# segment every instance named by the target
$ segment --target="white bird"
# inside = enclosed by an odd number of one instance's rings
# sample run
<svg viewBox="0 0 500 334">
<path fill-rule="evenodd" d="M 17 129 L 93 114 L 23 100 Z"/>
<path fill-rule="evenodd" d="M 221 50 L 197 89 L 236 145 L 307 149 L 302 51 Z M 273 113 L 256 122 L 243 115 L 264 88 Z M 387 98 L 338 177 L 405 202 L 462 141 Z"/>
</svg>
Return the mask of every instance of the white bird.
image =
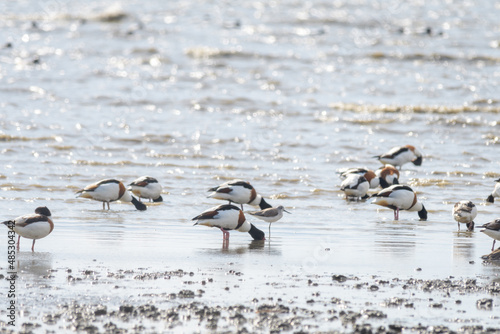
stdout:
<svg viewBox="0 0 500 334">
<path fill-rule="evenodd" d="M 355 174 L 362 175 L 369 183 L 371 189 L 377 188 L 380 184 L 380 180 L 379 178 L 374 171 L 370 170 L 366 168 L 350 168 L 341 172 L 340 173 L 340 178 L 343 180 L 347 178 L 350 174 Z"/>
<path fill-rule="evenodd" d="M 407 146 L 394 147 L 388 152 L 379 156 L 375 156 L 381 163 L 385 164 L 389 164 L 401 168 L 401 166 L 411 161 L 415 166 L 421 166 L 423 158 L 421 153 L 412 145 L 405 145 Z"/>
<path fill-rule="evenodd" d="M 457 222 L 458 226 L 458 230 L 460 230 L 460 223 L 465 223 L 469 232 L 474 230 L 474 220 L 477 215 L 477 209 L 473 202 L 467 200 L 463 200 L 456 203 L 453 208 L 452 213 L 454 218 Z"/>
<path fill-rule="evenodd" d="M 372 195 L 376 199 L 371 203 L 390 208 L 390 209 L 394 210 L 394 219 L 399 220 L 399 210 L 417 211 L 421 220 L 427 220 L 427 212 L 423 204 L 417 200 L 417 197 L 413 190 L 408 186 L 404 185 L 393 185 L 384 189 L 377 193 Z"/>
<path fill-rule="evenodd" d="M 34 251 L 35 240 L 45 237 L 51 233 L 54 228 L 54 224 L 50 217 L 51 217 L 51 211 L 46 207 L 39 207 L 35 209 L 35 214 L 31 214 L 18 217 L 13 220 L 2 222 L 4 224 L 18 234 L 17 248 L 19 251 L 20 243 L 20 238 L 21 236 L 28 239 L 33 239 L 32 247 L 31 250 Z"/>
<path fill-rule="evenodd" d="M 264 232 L 260 230 L 246 220 L 244 213 L 237 207 L 231 204 L 224 204 L 207 210 L 192 219 L 197 222 L 193 225 L 202 225 L 212 227 L 217 227 L 223 232 L 223 240 L 229 240 L 229 230 L 236 230 L 240 232 L 248 232 L 254 240 L 265 240 L 265 236 Z"/>
<path fill-rule="evenodd" d="M 150 201 L 157 202 L 162 202 L 163 200 L 161 195 L 162 187 L 158 180 L 152 177 L 148 176 L 143 176 L 133 181 L 133 182 L 128 185 L 130 191 L 139 198 L 139 202 L 143 198 L 149 199 Z"/>
<path fill-rule="evenodd" d="M 208 196 L 208 198 L 213 198 L 223 200 L 227 200 L 230 202 L 240 204 L 243 210 L 243 204 L 248 204 L 254 206 L 258 206 L 262 209 L 273 207 L 266 202 L 262 196 L 258 194 L 252 185 L 248 182 L 240 180 L 234 180 L 222 184 L 216 187 L 209 189 L 211 192 Z"/>
<path fill-rule="evenodd" d="M 494 189 L 490 195 L 488 196 L 487 201 L 487 202 L 492 203 L 494 203 L 494 198 L 496 197 L 500 197 L 500 179 L 495 180 L 496 184 L 495 183 Z"/>
<path fill-rule="evenodd" d="M 147 209 L 146 205 L 139 201 L 128 192 L 122 182 L 114 179 L 105 179 L 93 184 L 89 185 L 82 189 L 77 192 L 78 196 L 79 197 L 91 199 L 103 202 L 103 210 L 105 209 L 105 205 L 107 202 L 108 210 L 110 209 L 109 203 L 118 200 L 126 202 L 130 202 L 134 205 L 137 210 L 143 211 Z"/>
<path fill-rule="evenodd" d="M 380 185 L 382 188 L 386 188 L 394 184 L 399 184 L 399 178 L 400 174 L 398 170 L 393 166 L 388 164 L 376 170 L 375 173 L 378 176 Z"/>
<path fill-rule="evenodd" d="M 480 231 L 484 233 L 493 239 L 492 251 L 494 251 L 494 248 L 496 240 L 500 241 L 500 219 L 497 219 L 493 221 L 485 224 L 479 227 L 484 229 Z"/>
<path fill-rule="evenodd" d="M 282 205 L 279 206 L 275 208 L 268 208 L 263 210 L 251 212 L 247 212 L 251 215 L 257 218 L 265 221 L 269 223 L 269 235 L 271 232 L 271 224 L 281 219 L 283 215 L 283 212 L 286 212 L 290 214 L 290 212 L 283 208 L 285 207 L 281 206 Z"/>
<path fill-rule="evenodd" d="M 345 193 L 347 200 L 349 197 L 365 199 L 369 197 L 367 193 L 370 187 L 368 182 L 364 176 L 357 174 L 349 174 L 346 178 L 341 184 L 341 190 Z"/>
</svg>

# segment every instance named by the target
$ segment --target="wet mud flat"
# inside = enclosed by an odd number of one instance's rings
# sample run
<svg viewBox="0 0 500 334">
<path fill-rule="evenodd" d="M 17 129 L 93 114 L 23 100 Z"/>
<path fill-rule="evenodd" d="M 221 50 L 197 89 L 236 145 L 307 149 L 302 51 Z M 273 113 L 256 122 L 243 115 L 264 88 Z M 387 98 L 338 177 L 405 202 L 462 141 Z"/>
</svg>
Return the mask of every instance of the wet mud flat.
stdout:
<svg viewBox="0 0 500 334">
<path fill-rule="evenodd" d="M 316 274 L 300 273 L 288 276 L 256 274 L 218 268 L 212 272 L 183 270 L 155 271 L 144 269 L 110 271 L 105 268 L 90 269 L 77 271 L 68 268 L 52 270 L 35 282 L 17 282 L 24 289 L 19 295 L 19 316 L 15 331 L 2 320 L 0 324 L 0 333 L 48 333 L 71 332 L 94 333 L 172 333 L 177 332 L 258 333 L 262 332 L 281 333 L 395 333 L 407 332 L 418 333 L 500 333 L 500 278 L 461 278 L 449 277 L 445 279 L 393 278 L 387 279 L 376 276 L 362 277 L 339 274 Z"/>
</svg>

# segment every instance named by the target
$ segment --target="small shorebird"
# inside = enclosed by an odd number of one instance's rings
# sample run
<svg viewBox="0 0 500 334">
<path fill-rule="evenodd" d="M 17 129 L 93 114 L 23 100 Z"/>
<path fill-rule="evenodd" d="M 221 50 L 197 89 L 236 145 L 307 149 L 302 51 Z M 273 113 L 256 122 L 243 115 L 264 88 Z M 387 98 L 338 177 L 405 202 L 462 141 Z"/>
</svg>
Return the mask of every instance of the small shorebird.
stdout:
<svg viewBox="0 0 500 334">
<path fill-rule="evenodd" d="M 243 211 L 243 204 L 248 204 L 254 206 L 258 206 L 262 209 L 273 207 L 267 203 L 256 191 L 253 186 L 249 183 L 241 180 L 234 180 L 222 184 L 216 187 L 209 189 L 211 192 L 208 196 L 208 198 L 213 198 L 223 200 L 227 200 L 231 203 L 241 204 L 241 208 Z"/>
<path fill-rule="evenodd" d="M 380 185 L 382 188 L 386 188 L 390 186 L 395 184 L 399 184 L 399 178 L 400 174 L 399 171 L 393 166 L 388 164 L 384 166 L 375 171 L 375 174 L 378 176 Z"/>
<path fill-rule="evenodd" d="M 349 176 L 349 175 L 354 174 L 362 175 L 369 183 L 369 187 L 372 189 L 377 188 L 380 184 L 380 180 L 379 178 L 374 171 L 370 170 L 366 168 L 350 168 L 340 173 L 340 178 L 344 180 L 345 179 Z"/>
<path fill-rule="evenodd" d="M 417 201 L 417 197 L 413 190 L 409 186 L 403 185 L 393 185 L 384 189 L 377 193 L 372 195 L 376 199 L 371 203 L 390 208 L 390 209 L 394 210 L 394 219 L 399 220 L 399 210 L 417 211 L 421 220 L 427 220 L 427 212 L 423 204 Z"/>
<path fill-rule="evenodd" d="M 480 231 L 484 233 L 493 239 L 492 251 L 494 251 L 494 248 L 496 240 L 500 240 L 500 219 L 497 219 L 493 221 L 485 224 L 479 227 L 484 229 Z"/>
<path fill-rule="evenodd" d="M 364 176 L 357 174 L 349 174 L 346 178 L 341 184 L 341 189 L 345 194 L 347 200 L 350 197 L 357 199 L 359 198 L 364 199 L 368 198 L 367 192 L 370 186 L 368 182 Z"/>
<path fill-rule="evenodd" d="M 474 231 L 474 219 L 477 215 L 477 209 L 472 201 L 463 200 L 456 203 L 454 206 L 452 213 L 454 218 L 457 222 L 458 226 L 458 230 L 460 230 L 460 223 L 465 223 L 468 231 Z"/>
<path fill-rule="evenodd" d="M 405 146 L 397 147 L 392 148 L 389 152 L 375 157 L 383 164 L 389 164 L 401 168 L 401 166 L 411 161 L 414 165 L 419 166 L 422 164 L 422 155 L 414 146 L 410 145 Z"/>
<path fill-rule="evenodd" d="M 139 198 L 139 202 L 143 198 L 149 199 L 150 201 L 157 202 L 162 202 L 163 200 L 161 195 L 162 187 L 158 181 L 158 180 L 152 177 L 147 176 L 143 176 L 133 181 L 133 182 L 128 185 L 130 191 Z"/>
<path fill-rule="evenodd" d="M 251 212 L 247 212 L 251 215 L 256 217 L 269 223 L 269 235 L 271 232 L 271 225 L 272 223 L 277 221 L 282 218 L 283 214 L 283 212 L 286 212 L 290 214 L 282 205 L 279 206 L 275 208 L 268 208 L 263 210 Z"/>
<path fill-rule="evenodd" d="M 5 221 L 4 224 L 18 234 L 17 248 L 19 251 L 20 243 L 20 238 L 21 236 L 28 239 L 33 239 L 32 247 L 31 250 L 34 251 L 35 240 L 45 237 L 51 233 L 54 228 L 54 224 L 50 217 L 52 212 L 46 207 L 39 207 L 35 209 L 35 214 L 31 214 L 18 217 L 13 220 Z"/>
<path fill-rule="evenodd" d="M 201 225 L 219 228 L 223 234 L 223 240 L 229 240 L 229 230 L 236 230 L 240 232 L 248 232 L 254 240 L 265 240 L 265 236 L 264 232 L 260 230 L 246 220 L 244 213 L 238 207 L 231 204 L 226 204 L 208 209 L 192 219 L 197 222 L 193 225 Z"/>
<path fill-rule="evenodd" d="M 488 197 L 487 200 L 487 202 L 492 203 L 494 203 L 494 198 L 496 197 L 500 197 L 500 179 L 495 180 L 495 183 L 496 181 L 494 189 L 492 192 Z"/>
<path fill-rule="evenodd" d="M 89 185 L 82 189 L 77 192 L 78 196 L 77 197 L 87 198 L 103 202 L 103 210 L 105 209 L 105 205 L 107 202 L 108 210 L 110 209 L 110 202 L 116 201 L 118 200 L 126 202 L 130 202 L 134 205 L 137 210 L 143 211 L 147 209 L 146 205 L 139 201 L 128 192 L 122 182 L 115 179 L 105 179 L 93 184 Z"/>
</svg>

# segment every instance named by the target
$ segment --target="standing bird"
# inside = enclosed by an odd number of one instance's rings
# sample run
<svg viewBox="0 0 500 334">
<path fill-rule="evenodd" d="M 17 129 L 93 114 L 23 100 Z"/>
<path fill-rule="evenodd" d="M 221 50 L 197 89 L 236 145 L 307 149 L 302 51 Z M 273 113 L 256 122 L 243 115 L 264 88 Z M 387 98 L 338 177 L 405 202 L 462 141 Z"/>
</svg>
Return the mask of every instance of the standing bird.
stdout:
<svg viewBox="0 0 500 334">
<path fill-rule="evenodd" d="M 216 187 L 209 189 L 211 192 L 208 196 L 208 198 L 213 198 L 223 200 L 227 200 L 231 203 L 241 204 L 241 208 L 243 211 L 243 204 L 248 204 L 254 206 L 258 206 L 262 209 L 271 208 L 272 206 L 265 201 L 262 196 L 258 194 L 254 188 L 250 183 L 240 180 L 234 180 L 222 184 Z"/>
<path fill-rule="evenodd" d="M 54 228 L 54 222 L 50 219 L 51 213 L 47 207 L 39 207 L 35 209 L 35 214 L 31 214 L 18 217 L 13 220 L 2 222 L 4 224 L 18 234 L 17 248 L 19 251 L 20 243 L 20 236 L 33 240 L 32 246 L 31 250 L 34 252 L 35 241 L 45 237 L 51 233 Z"/>
<path fill-rule="evenodd" d="M 357 174 L 349 174 L 346 178 L 341 184 L 341 189 L 345 194 L 347 200 L 350 197 L 357 199 L 359 198 L 364 199 L 368 198 L 367 192 L 369 188 L 369 184 L 365 177 L 361 175 Z"/>
<path fill-rule="evenodd" d="M 376 199 L 371 203 L 390 208 L 390 209 L 394 210 L 394 219 L 399 220 L 399 210 L 417 211 L 421 220 L 427 220 L 427 212 L 423 204 L 417 201 L 417 197 L 413 190 L 409 186 L 403 185 L 393 185 L 384 189 L 377 193 L 372 195 Z"/>
<path fill-rule="evenodd" d="M 147 176 L 143 176 L 133 181 L 133 182 L 128 185 L 130 191 L 135 195 L 139 197 L 139 202 L 143 198 L 149 199 L 150 201 L 157 202 L 162 202 L 163 200 L 161 195 L 162 187 L 158 181 L 158 180 L 152 177 Z"/>
<path fill-rule="evenodd" d="M 399 184 L 399 178 L 400 174 L 399 171 L 393 166 L 388 164 L 383 167 L 382 167 L 375 171 L 376 175 L 378 176 L 380 185 L 382 188 L 386 188 L 390 186 L 395 184 Z"/>
<path fill-rule="evenodd" d="M 77 197 L 87 198 L 103 202 L 103 210 L 105 209 L 105 205 L 107 202 L 108 210 L 110 209 L 110 202 L 116 201 L 118 200 L 126 202 L 130 202 L 134 205 L 137 210 L 143 211 L 147 209 L 146 205 L 139 201 L 128 192 L 122 182 L 115 179 L 105 179 L 93 184 L 89 185 L 82 189 L 77 192 L 78 196 Z"/>
<path fill-rule="evenodd" d="M 265 236 L 264 232 L 260 230 L 246 220 L 244 213 L 238 207 L 231 204 L 224 204 L 207 210 L 192 219 L 197 222 L 193 225 L 202 225 L 212 227 L 217 227 L 223 232 L 223 240 L 229 240 L 229 230 L 236 230 L 240 232 L 248 232 L 254 240 L 265 240 Z"/>
<path fill-rule="evenodd" d="M 380 180 L 376 173 L 366 168 L 350 168 L 340 173 L 340 178 L 344 180 L 345 179 L 351 174 L 355 174 L 362 175 L 369 183 L 369 188 L 373 189 L 378 187 L 380 184 Z"/>
<path fill-rule="evenodd" d="M 472 201 L 463 200 L 455 204 L 452 212 L 454 218 L 457 222 L 458 226 L 458 230 L 460 230 L 460 223 L 465 223 L 468 231 L 474 231 L 474 219 L 477 215 L 477 209 L 475 205 Z"/>
<path fill-rule="evenodd" d="M 268 208 L 263 210 L 251 212 L 248 212 L 249 214 L 267 222 L 269 222 L 269 235 L 271 232 L 271 225 L 272 223 L 277 221 L 282 218 L 283 214 L 283 212 L 286 212 L 290 214 L 282 205 L 279 206 L 275 208 Z"/>
<path fill-rule="evenodd" d="M 494 251 L 494 248 L 496 240 L 500 240 L 500 219 L 497 219 L 493 221 L 485 224 L 479 227 L 484 229 L 480 231 L 484 233 L 493 239 L 492 251 Z"/>
<path fill-rule="evenodd" d="M 397 147 L 392 148 L 389 152 L 378 156 L 374 156 L 383 164 L 388 164 L 392 165 L 396 167 L 400 167 L 408 162 L 412 162 L 414 165 L 419 166 L 422 164 L 422 155 L 414 146 L 410 145 L 405 146 Z"/>
<path fill-rule="evenodd" d="M 488 196 L 487 201 L 487 202 L 492 203 L 494 203 L 494 198 L 496 197 L 500 197 L 500 178 L 494 181 L 496 182 L 494 189 L 490 195 Z"/>
</svg>

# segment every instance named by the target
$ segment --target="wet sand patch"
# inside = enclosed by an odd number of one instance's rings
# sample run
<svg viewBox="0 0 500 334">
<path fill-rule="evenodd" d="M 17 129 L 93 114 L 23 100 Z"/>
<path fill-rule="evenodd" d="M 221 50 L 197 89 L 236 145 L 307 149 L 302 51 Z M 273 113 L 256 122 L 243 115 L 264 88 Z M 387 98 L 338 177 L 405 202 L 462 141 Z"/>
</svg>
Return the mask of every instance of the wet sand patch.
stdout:
<svg viewBox="0 0 500 334">
<path fill-rule="evenodd" d="M 49 332 L 124 333 L 148 333 L 184 331 L 247 333 L 260 332 L 327 333 L 398 333 L 402 332 L 431 333 L 500 333 L 500 326 L 495 326 L 500 320 L 495 310 L 499 307 L 500 281 L 487 279 L 462 279 L 451 277 L 445 279 L 385 278 L 376 276 L 362 277 L 341 274 L 299 275 L 292 277 L 265 277 L 259 293 L 249 294 L 243 290 L 248 282 L 258 278 L 242 271 L 228 270 L 221 277 L 220 272 L 211 273 L 186 270 L 151 271 L 143 269 L 109 271 L 104 268 L 81 270 L 66 268 L 51 271 L 35 283 L 26 286 L 20 311 L 19 332 L 26 333 Z M 2 322 L 2 333 L 14 333 Z M 42 308 L 33 307 L 30 303 L 35 303 L 37 298 Z M 278 290 L 278 297 L 272 296 Z"/>
</svg>

